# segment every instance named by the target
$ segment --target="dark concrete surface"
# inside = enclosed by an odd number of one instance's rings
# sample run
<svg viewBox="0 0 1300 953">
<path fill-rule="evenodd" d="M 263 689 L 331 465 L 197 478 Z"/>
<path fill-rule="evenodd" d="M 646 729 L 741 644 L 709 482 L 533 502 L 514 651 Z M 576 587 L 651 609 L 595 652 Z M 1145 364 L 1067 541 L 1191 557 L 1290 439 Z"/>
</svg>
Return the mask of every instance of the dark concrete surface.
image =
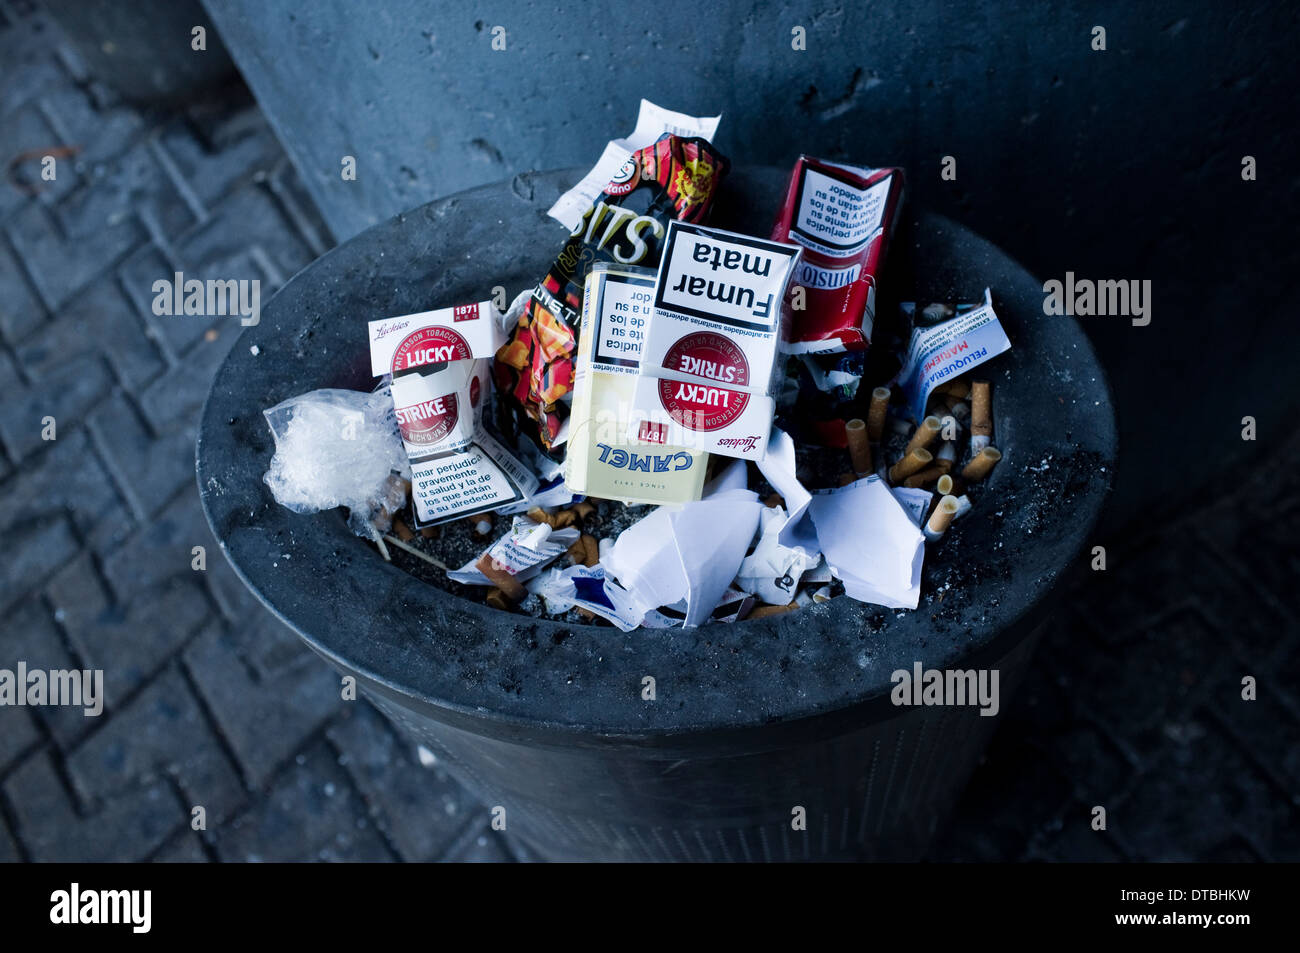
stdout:
<svg viewBox="0 0 1300 953">
<path fill-rule="evenodd" d="M 234 319 L 158 319 L 149 309 L 151 282 L 174 271 L 262 278 L 266 293 L 328 247 L 329 236 L 257 109 L 140 112 L 117 103 L 37 11 L 0 0 L 0 143 L 6 156 L 59 143 L 80 145 L 81 154 L 35 197 L 0 182 L 0 666 L 105 666 L 109 703 L 99 719 L 60 709 L 0 709 L 0 860 L 528 859 L 522 849 L 489 830 L 488 815 L 434 764 L 426 765 L 371 707 L 340 700 L 337 676 L 254 603 L 217 552 L 201 516 L 192 471 L 194 425 L 212 374 L 238 330 Z M 940 860 L 1300 859 L 1300 633 L 1294 596 L 1300 523 L 1300 441 L 1267 433 L 1240 448 L 1251 457 L 1171 520 L 1144 516 L 1106 538 L 1110 567 L 1065 594 L 1019 698 L 1003 715 L 992 747 L 933 857 Z M 1239 433 L 1211 431 L 1197 418 L 1194 441 L 1208 458 L 1228 451 Z M 207 573 L 190 569 L 193 545 L 209 546 Z M 1088 826 L 1094 804 L 1109 810 L 1107 833 Z M 57 416 L 58 440 L 41 441 L 39 419 Z M 208 830 L 190 830 L 190 807 L 207 807 Z M 1258 701 L 1240 700 L 1242 676 L 1258 678 Z M 1185 396 L 1191 385 L 1166 369 L 1167 387 Z M 1196 480 L 1200 460 L 1169 478 Z"/>
</svg>

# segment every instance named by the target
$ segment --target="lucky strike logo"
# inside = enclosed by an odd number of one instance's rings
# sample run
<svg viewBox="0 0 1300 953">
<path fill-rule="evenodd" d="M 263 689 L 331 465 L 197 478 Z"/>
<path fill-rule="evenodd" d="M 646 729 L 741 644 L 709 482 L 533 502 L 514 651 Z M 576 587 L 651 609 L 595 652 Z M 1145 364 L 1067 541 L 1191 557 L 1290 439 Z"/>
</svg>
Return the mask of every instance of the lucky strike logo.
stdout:
<svg viewBox="0 0 1300 953">
<path fill-rule="evenodd" d="M 693 382 L 663 379 L 659 383 L 659 397 L 666 411 L 681 426 L 698 431 L 711 431 L 725 428 L 742 414 L 750 397 L 743 392 L 711 384 L 706 381 L 738 386 L 748 386 L 749 366 L 743 351 L 730 339 L 714 332 L 694 332 L 679 339 L 666 353 L 663 362 L 664 369 L 683 372 L 706 380 Z"/>
<path fill-rule="evenodd" d="M 472 353 L 468 342 L 456 331 L 442 327 L 427 327 L 410 334 L 399 344 L 394 353 L 392 367 L 394 373 L 421 366 L 471 358 Z"/>
<path fill-rule="evenodd" d="M 446 438 L 455 426 L 458 419 L 458 403 L 456 394 L 449 394 L 397 409 L 396 414 L 402 437 L 407 443 L 415 445 L 433 445 Z M 471 401 L 477 396 L 472 387 Z"/>
</svg>

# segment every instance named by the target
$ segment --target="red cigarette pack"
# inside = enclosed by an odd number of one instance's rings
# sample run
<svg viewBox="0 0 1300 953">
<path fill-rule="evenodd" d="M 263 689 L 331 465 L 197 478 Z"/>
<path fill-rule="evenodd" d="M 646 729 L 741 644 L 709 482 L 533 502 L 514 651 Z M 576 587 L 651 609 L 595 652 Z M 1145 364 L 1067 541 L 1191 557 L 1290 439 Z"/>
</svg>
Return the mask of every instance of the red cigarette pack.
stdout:
<svg viewBox="0 0 1300 953">
<path fill-rule="evenodd" d="M 771 234 L 773 240 L 798 244 L 805 249 L 787 298 L 792 314 L 791 335 L 785 349 L 790 353 L 825 353 L 863 350 L 869 345 L 875 316 L 877 275 L 902 206 L 904 187 L 902 168 L 865 169 L 801 155 L 794 165 L 784 202 Z"/>
</svg>

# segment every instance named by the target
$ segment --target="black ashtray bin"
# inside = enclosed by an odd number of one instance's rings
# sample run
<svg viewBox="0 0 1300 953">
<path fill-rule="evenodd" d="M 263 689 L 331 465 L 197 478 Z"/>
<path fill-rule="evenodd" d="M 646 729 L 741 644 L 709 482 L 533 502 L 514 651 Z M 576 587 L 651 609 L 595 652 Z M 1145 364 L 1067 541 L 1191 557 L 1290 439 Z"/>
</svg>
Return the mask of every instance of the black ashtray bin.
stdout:
<svg viewBox="0 0 1300 953">
<path fill-rule="evenodd" d="M 891 252 L 891 274 L 903 299 L 976 301 L 988 285 L 1014 348 L 986 367 L 995 387 L 996 441 L 1005 454 L 975 507 L 927 557 L 921 603 L 916 611 L 892 611 L 842 598 L 780 617 L 688 630 L 619 631 L 503 613 L 449 594 L 386 562 L 347 529 L 340 512 L 301 516 L 275 504 L 262 480 L 274 447 L 261 411 L 289 397 L 321 387 L 372 389 L 363 321 L 487 296 L 498 283 L 513 293 L 536 280 L 562 242 L 563 231 L 544 213 L 581 171 L 530 174 L 437 201 L 369 230 L 307 267 L 266 304 L 260 325 L 248 328 L 217 375 L 203 415 L 197 451 L 198 482 L 210 525 L 240 577 L 271 610 L 417 740 L 436 752 L 487 808 L 503 807 L 506 830 L 551 860 L 773 860 L 829 858 L 910 859 L 920 857 L 954 802 L 998 721 L 973 706 L 895 706 L 890 674 L 901 669 L 998 669 L 1002 711 L 1022 674 L 1059 576 L 1080 563 L 1112 478 L 1117 439 L 1108 388 L 1089 342 L 1073 319 L 1043 315 L 1041 284 L 989 243 L 944 218 L 915 213 Z M 763 235 L 785 184 L 785 169 L 739 170 L 725 184 L 714 223 Z M 644 698 L 645 678 L 654 678 L 654 701 Z"/>
</svg>

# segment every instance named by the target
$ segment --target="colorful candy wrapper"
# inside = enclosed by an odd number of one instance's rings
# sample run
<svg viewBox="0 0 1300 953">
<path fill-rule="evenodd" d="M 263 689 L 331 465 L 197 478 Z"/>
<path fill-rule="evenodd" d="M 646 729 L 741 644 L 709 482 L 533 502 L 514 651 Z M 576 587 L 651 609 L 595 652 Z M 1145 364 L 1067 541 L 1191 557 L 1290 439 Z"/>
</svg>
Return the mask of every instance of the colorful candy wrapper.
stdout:
<svg viewBox="0 0 1300 953">
<path fill-rule="evenodd" d="M 541 446 L 550 451 L 567 439 L 563 427 L 573 384 L 576 341 L 585 277 L 596 260 L 651 267 L 657 265 L 669 221 L 703 222 L 730 163 L 703 138 L 685 138 L 668 134 L 631 154 L 573 228 L 562 251 L 534 291 L 519 322 L 496 355 L 494 374 L 498 389 L 515 403 L 518 413 L 530 418 Z"/>
</svg>

